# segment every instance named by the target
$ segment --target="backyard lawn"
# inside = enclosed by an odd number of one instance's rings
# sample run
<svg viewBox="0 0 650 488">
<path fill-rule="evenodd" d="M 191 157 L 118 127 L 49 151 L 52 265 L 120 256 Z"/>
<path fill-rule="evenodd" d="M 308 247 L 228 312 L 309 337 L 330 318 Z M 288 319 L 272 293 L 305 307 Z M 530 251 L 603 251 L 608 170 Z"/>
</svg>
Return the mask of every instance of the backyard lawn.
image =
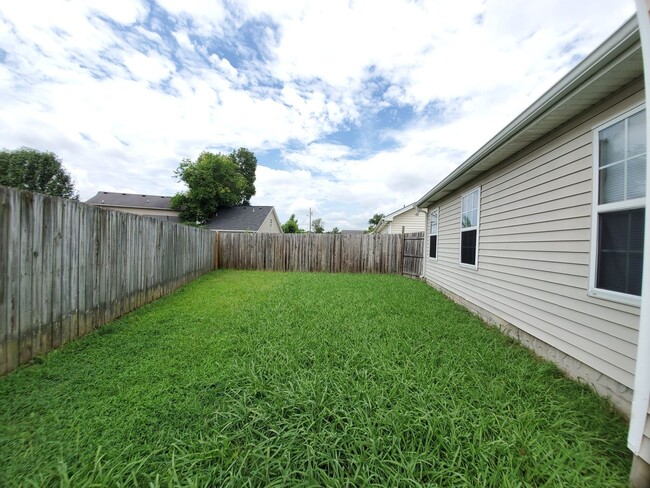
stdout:
<svg viewBox="0 0 650 488">
<path fill-rule="evenodd" d="M 567 379 L 552 365 L 539 359 L 424 284 L 398 276 L 215 271 L 172 294 L 146 306 L 0 380 L 0 486 L 503 486 L 626 486 L 631 457 L 625 446 L 626 422 L 590 390 Z"/>
</svg>

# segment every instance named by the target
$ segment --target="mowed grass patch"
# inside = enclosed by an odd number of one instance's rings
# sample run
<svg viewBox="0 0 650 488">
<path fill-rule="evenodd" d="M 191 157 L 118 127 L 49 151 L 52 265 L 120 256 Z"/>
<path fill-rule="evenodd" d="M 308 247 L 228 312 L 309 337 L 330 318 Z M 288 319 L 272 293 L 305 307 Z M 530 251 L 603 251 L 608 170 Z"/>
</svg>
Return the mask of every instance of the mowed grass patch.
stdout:
<svg viewBox="0 0 650 488">
<path fill-rule="evenodd" d="M 586 387 L 567 380 L 552 364 L 544 362 L 423 283 L 396 276 L 218 271 L 130 314 L 0 380 L 0 486 L 589 486 L 626 486 L 631 458 L 625 446 L 626 422 Z"/>
</svg>

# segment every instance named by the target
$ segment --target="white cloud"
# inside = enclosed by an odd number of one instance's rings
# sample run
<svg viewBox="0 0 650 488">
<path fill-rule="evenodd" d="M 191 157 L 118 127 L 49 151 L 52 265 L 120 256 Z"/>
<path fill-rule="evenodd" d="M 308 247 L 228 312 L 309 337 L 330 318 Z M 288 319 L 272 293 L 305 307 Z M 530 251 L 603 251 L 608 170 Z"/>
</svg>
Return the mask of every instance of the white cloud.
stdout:
<svg viewBox="0 0 650 488">
<path fill-rule="evenodd" d="M 0 4 L 0 147 L 26 145 L 56 152 L 71 171 L 84 199 L 101 189 L 170 195 L 181 187 L 172 174 L 182 157 L 194 158 L 204 149 L 227 151 L 243 145 L 256 152 L 279 149 L 281 161 L 258 165 L 255 203 L 275 205 L 283 222 L 294 212 L 305 229 L 308 209 L 325 219 L 327 228 L 363 228 L 375 212 L 388 213 L 416 200 L 504 126 L 633 13 L 633 3 L 623 0 L 525 2 L 521 0 L 411 1 L 331 0 L 222 2 L 209 0 L 159 0 L 155 6 L 136 1 L 25 1 Z M 414 117 L 403 124 L 383 127 L 374 116 L 384 107 L 413 107 Z M 344 138 L 347 127 L 360 133 L 359 140 Z M 171 21 L 151 15 L 159 8 L 165 9 Z"/>
</svg>

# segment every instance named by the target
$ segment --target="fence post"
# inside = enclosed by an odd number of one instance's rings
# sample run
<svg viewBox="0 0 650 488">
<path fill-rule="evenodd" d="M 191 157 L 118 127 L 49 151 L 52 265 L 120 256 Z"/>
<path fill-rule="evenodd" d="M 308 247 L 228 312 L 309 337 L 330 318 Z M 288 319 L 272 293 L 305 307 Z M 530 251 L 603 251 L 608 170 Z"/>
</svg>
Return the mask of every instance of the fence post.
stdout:
<svg viewBox="0 0 650 488">
<path fill-rule="evenodd" d="M 399 237 L 399 243 L 400 245 L 399 256 L 400 254 L 398 274 L 403 275 L 404 273 L 404 235 L 402 232 Z"/>
<path fill-rule="evenodd" d="M 215 232 L 214 251 L 214 270 L 218 270 L 218 256 L 219 236 L 219 232 L 217 231 Z"/>
</svg>

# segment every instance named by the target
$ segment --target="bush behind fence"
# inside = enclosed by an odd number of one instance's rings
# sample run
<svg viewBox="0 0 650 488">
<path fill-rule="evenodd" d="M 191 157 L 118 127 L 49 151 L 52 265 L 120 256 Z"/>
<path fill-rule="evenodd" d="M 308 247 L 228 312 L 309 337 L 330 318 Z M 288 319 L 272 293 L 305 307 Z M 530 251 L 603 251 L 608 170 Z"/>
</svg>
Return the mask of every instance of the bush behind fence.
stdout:
<svg viewBox="0 0 650 488">
<path fill-rule="evenodd" d="M 0 187 L 0 374 L 7 373 L 36 356 L 63 345 L 120 316 L 168 293 L 214 268 L 215 234 L 208 230 L 173 224 L 151 218 L 104 209 L 60 198 Z"/>
</svg>

